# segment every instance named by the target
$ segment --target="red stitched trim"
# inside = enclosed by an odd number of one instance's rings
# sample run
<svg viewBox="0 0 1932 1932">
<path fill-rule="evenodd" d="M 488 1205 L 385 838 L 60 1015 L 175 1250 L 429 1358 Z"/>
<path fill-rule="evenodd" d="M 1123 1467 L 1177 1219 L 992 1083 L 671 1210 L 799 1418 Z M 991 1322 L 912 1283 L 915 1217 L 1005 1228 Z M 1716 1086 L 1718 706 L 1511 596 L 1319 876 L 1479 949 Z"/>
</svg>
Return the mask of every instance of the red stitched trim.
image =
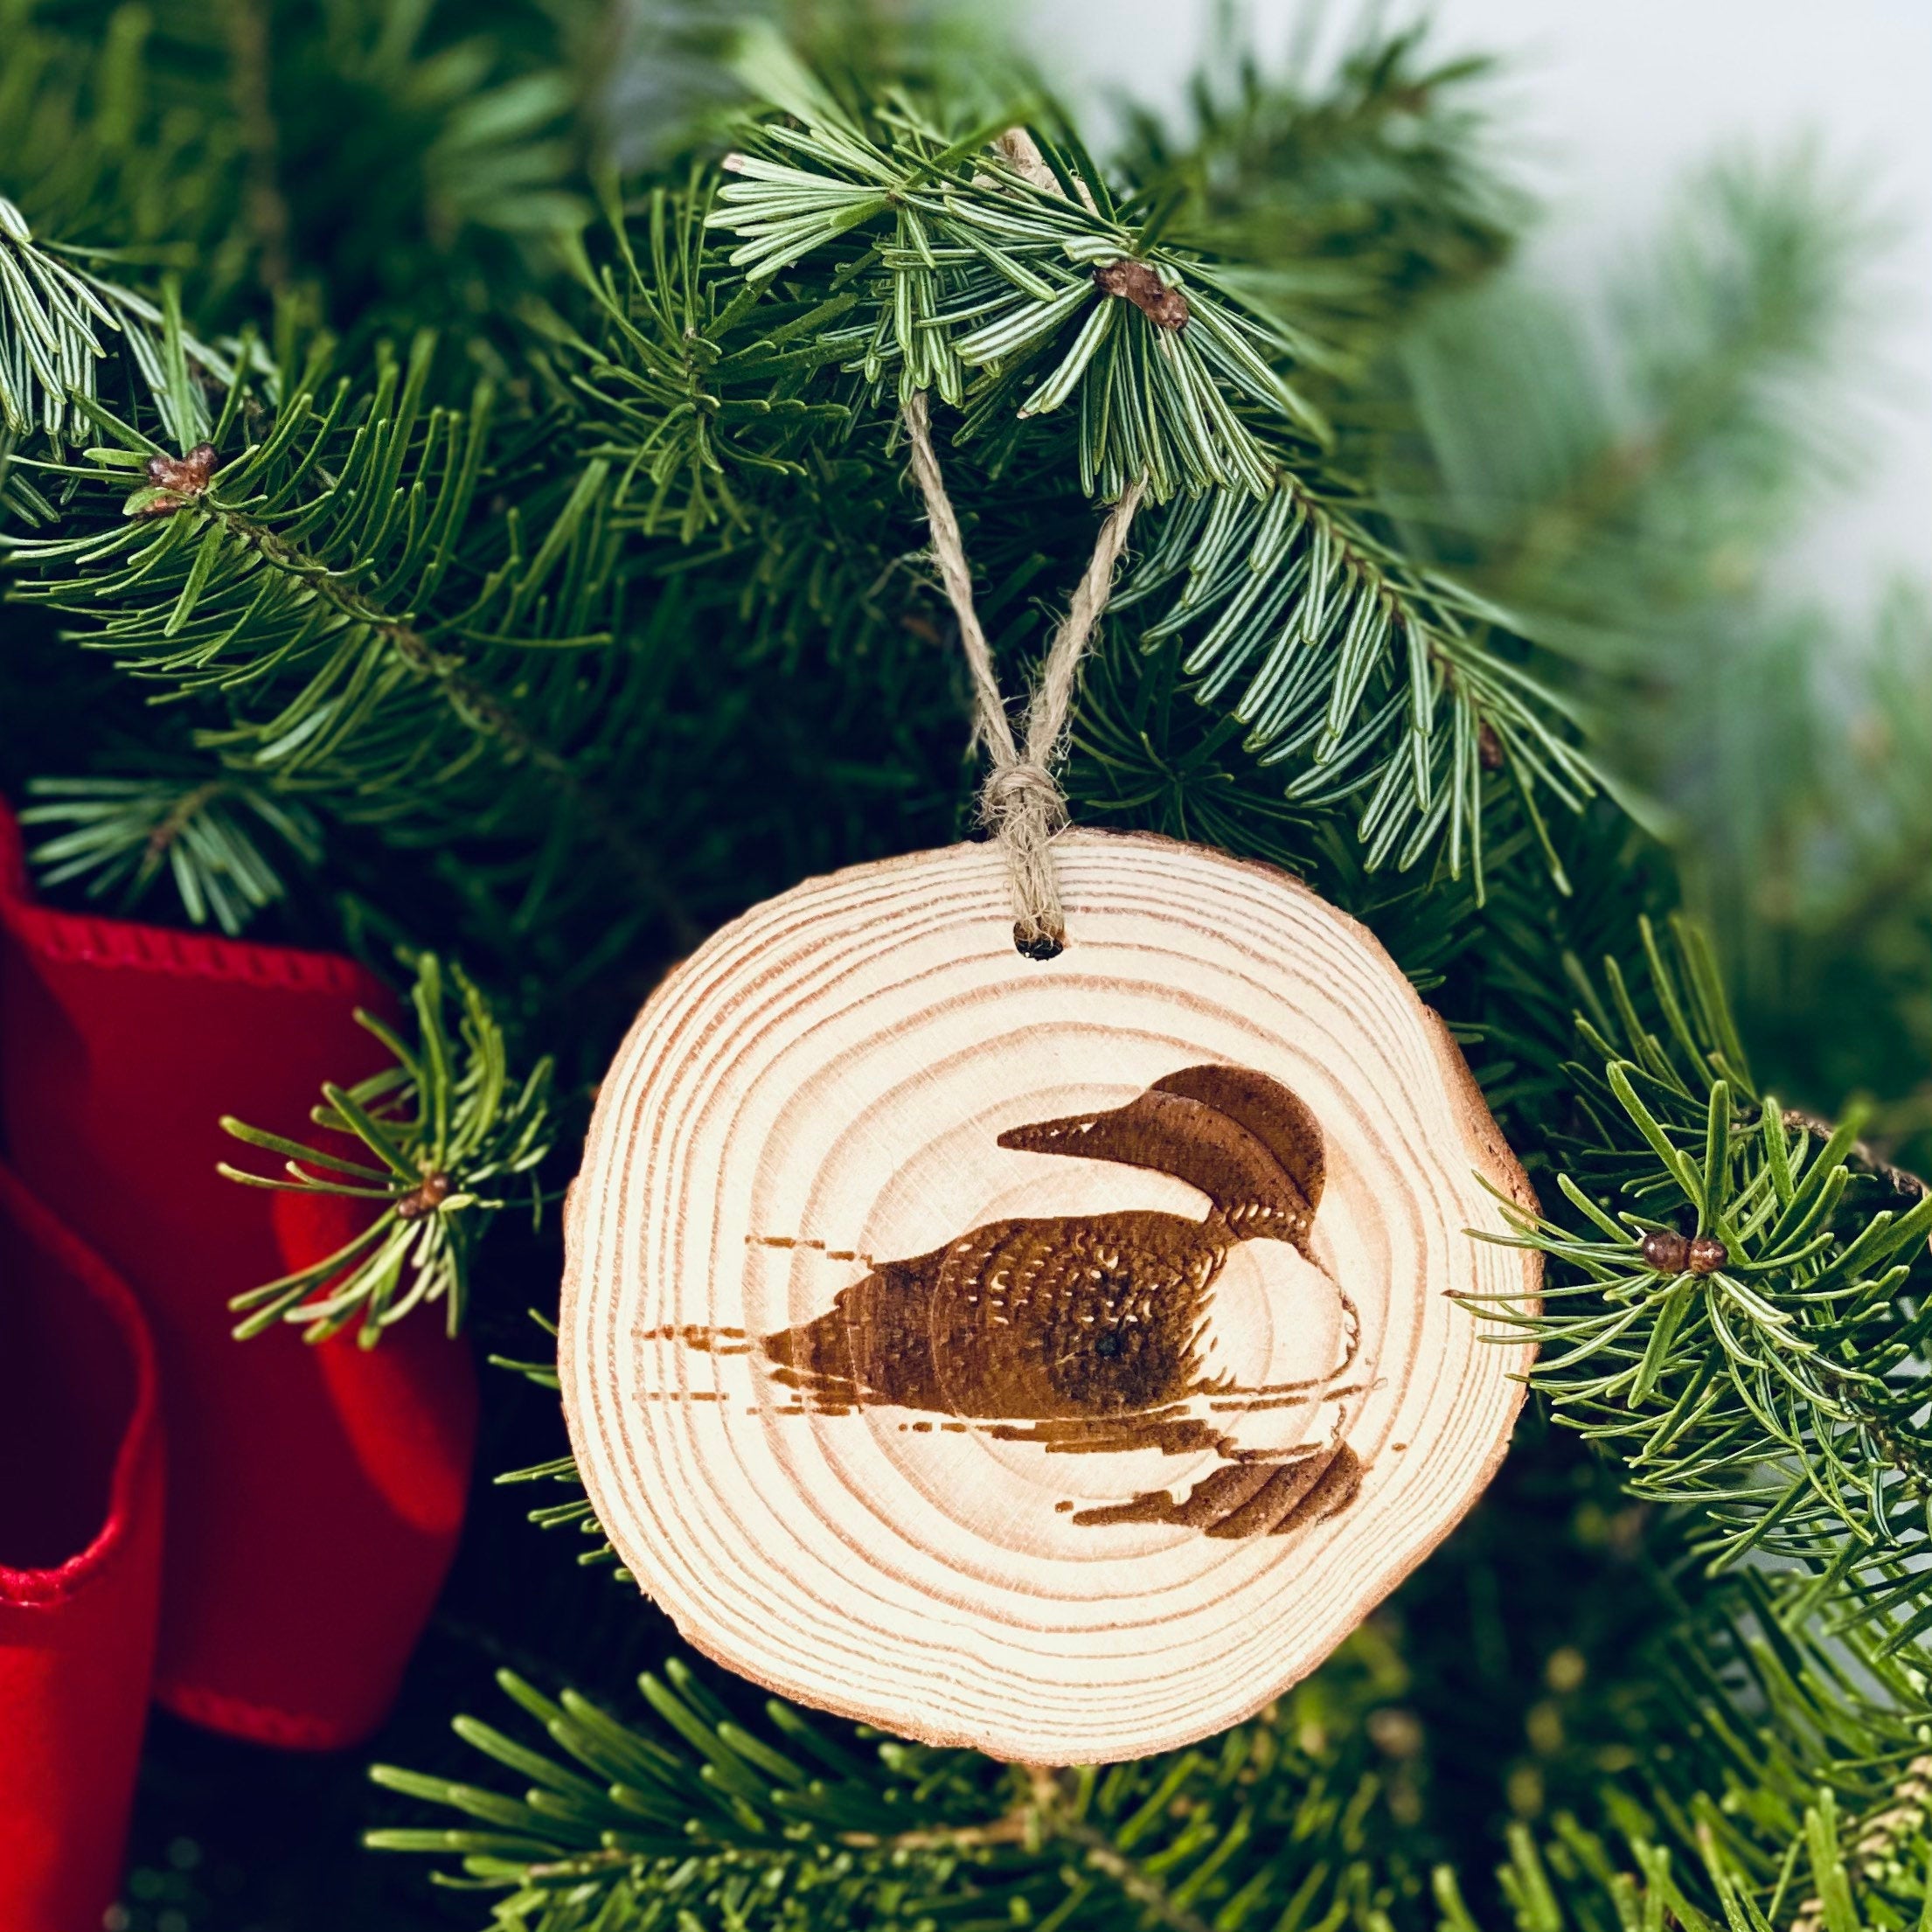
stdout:
<svg viewBox="0 0 1932 1932">
<path fill-rule="evenodd" d="M 365 1004 L 385 998 L 386 988 L 360 964 L 341 955 L 242 942 L 125 921 L 61 912 L 36 904 L 31 896 L 21 829 L 4 800 L 0 798 L 0 921 L 24 946 L 50 959 L 243 983 L 283 990 L 353 996 Z"/>
<path fill-rule="evenodd" d="M 134 1539 L 135 1486 L 158 1431 L 157 1370 L 151 1337 L 137 1303 L 117 1275 L 52 1214 L 7 1167 L 0 1164 L 0 1213 L 15 1221 L 29 1240 L 107 1309 L 134 1359 L 136 1374 L 135 1402 L 114 1462 L 107 1513 L 100 1531 L 84 1549 L 53 1569 L 23 1570 L 0 1565 L 0 1607 L 52 1607 L 66 1602 L 117 1563 Z"/>
<path fill-rule="evenodd" d="M 340 1748 L 360 1741 L 370 1734 L 371 1725 L 349 1726 L 315 1716 L 284 1712 L 204 1687 L 157 1681 L 154 1689 L 155 1700 L 180 1717 L 220 1732 L 287 1748 L 324 1750 Z"/>
</svg>

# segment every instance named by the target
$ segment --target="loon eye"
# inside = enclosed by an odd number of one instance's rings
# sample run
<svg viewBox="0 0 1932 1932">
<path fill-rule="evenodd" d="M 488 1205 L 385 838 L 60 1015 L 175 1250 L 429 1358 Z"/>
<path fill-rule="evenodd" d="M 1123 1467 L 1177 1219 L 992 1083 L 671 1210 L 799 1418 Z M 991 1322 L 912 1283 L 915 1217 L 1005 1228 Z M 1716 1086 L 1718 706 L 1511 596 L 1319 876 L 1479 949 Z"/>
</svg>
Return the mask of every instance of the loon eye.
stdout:
<svg viewBox="0 0 1932 1932">
<path fill-rule="evenodd" d="M 1104 1358 L 1113 1358 L 1120 1353 L 1121 1339 L 1117 1334 L 1110 1332 L 1100 1336 L 1095 1345 L 1095 1353 Z"/>
</svg>

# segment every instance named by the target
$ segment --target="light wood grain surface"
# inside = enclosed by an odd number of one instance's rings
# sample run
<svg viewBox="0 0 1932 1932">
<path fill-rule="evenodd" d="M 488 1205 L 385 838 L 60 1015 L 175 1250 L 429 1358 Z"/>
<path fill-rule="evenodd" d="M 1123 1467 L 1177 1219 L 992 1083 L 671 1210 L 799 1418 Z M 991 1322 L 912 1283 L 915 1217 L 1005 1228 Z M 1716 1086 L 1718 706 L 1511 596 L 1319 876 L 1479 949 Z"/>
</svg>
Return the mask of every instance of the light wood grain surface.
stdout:
<svg viewBox="0 0 1932 1932">
<path fill-rule="evenodd" d="M 1070 944 L 1045 963 L 1016 955 L 999 853 L 969 844 L 812 879 L 722 929 L 670 976 L 642 1011 L 603 1084 L 570 1209 L 559 1369 L 576 1456 L 599 1517 L 626 1563 L 698 1651 L 784 1694 L 914 1737 L 1043 1764 L 1115 1760 L 1178 1745 L 1226 1727 L 1308 1673 L 1454 1526 L 1500 1462 L 1519 1402 L 1528 1352 L 1482 1318 L 1480 1297 L 1534 1298 L 1536 1258 L 1468 1238 L 1506 1224 L 1477 1178 L 1525 1203 L 1530 1191 L 1445 1032 L 1368 933 L 1279 872 L 1154 837 L 1074 831 L 1055 844 Z"/>
</svg>

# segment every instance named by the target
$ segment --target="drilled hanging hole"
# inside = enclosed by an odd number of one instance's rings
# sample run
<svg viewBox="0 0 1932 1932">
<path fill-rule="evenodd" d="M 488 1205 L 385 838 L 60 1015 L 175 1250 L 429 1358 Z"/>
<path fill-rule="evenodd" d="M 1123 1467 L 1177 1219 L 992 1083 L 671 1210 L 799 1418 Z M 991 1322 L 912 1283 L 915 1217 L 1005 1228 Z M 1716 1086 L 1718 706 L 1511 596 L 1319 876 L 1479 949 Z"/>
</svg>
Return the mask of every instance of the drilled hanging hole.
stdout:
<svg viewBox="0 0 1932 1932">
<path fill-rule="evenodd" d="M 1017 951 L 1025 957 L 1039 962 L 1049 961 L 1060 956 L 1064 949 L 1063 942 L 1049 935 L 1042 934 L 1028 937 L 1017 921 L 1014 929 L 1014 944 Z"/>
</svg>

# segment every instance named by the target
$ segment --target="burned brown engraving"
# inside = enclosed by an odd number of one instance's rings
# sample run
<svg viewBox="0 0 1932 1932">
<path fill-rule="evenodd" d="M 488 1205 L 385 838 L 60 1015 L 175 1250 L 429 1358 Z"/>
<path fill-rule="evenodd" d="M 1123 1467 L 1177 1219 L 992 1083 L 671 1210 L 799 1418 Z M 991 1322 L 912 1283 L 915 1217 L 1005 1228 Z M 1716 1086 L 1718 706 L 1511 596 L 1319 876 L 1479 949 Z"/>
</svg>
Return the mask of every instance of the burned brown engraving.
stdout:
<svg viewBox="0 0 1932 1932">
<path fill-rule="evenodd" d="M 775 1376 L 810 1413 L 840 1414 L 875 1404 L 969 1420 L 998 1439 L 1034 1442 L 1060 1453 L 1214 1451 L 1223 1463 L 1177 1501 L 1163 1490 L 1073 1514 L 1076 1525 L 1170 1522 L 1222 1538 L 1284 1532 L 1345 1508 L 1358 1491 L 1362 1467 L 1344 1442 L 1288 1450 L 1243 1450 L 1220 1418 L 1339 1393 L 1333 1378 L 1247 1387 L 1205 1374 L 1200 1350 L 1216 1281 L 1233 1247 L 1253 1239 L 1284 1241 L 1304 1255 L 1324 1185 L 1323 1135 L 1310 1110 L 1281 1083 L 1242 1067 L 1200 1065 L 1163 1078 L 1122 1108 L 1023 1125 L 998 1136 L 1004 1148 L 1109 1161 L 1169 1174 L 1198 1189 L 1211 1203 L 1204 1219 L 1145 1210 L 992 1220 L 923 1255 L 871 1263 L 863 1279 L 838 1291 L 825 1314 L 757 1342 Z M 733 1354 L 755 1345 L 738 1331 L 671 1329 L 651 1334 Z M 774 1235 L 765 1244 L 846 1255 L 819 1242 Z M 1356 1345 L 1352 1307 L 1337 1289 L 1349 1328 L 1348 1358 Z"/>
</svg>

